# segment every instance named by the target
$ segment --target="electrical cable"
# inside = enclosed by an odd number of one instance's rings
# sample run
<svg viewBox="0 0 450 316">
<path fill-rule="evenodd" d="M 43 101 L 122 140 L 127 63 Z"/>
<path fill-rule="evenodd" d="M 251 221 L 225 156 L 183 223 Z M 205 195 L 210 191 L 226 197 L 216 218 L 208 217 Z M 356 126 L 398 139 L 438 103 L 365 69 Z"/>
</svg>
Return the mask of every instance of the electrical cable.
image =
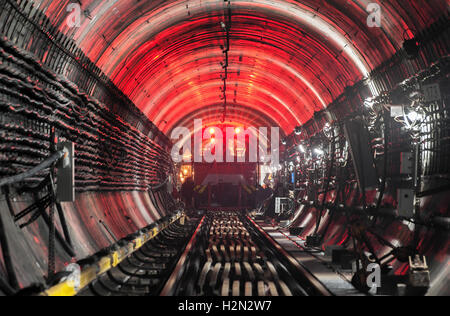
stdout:
<svg viewBox="0 0 450 316">
<path fill-rule="evenodd" d="M 330 217 L 325 228 L 322 233 L 320 238 L 320 242 L 323 243 L 323 241 L 329 229 L 330 228 L 336 213 L 333 208 L 330 208 Z M 345 189 L 343 185 L 340 183 L 338 183 L 338 187 L 335 200 L 333 204 L 334 207 L 336 207 L 340 201 L 339 197 L 342 195 L 342 191 Z M 339 175 L 338 177 L 337 175 L 337 179 L 340 179 Z"/>
<path fill-rule="evenodd" d="M 9 283 L 13 289 L 19 289 L 19 284 L 16 273 L 14 269 L 14 266 L 12 258 L 9 244 L 5 228 L 5 224 L 3 220 L 3 216 L 0 210 L 0 244 L 2 252 L 3 259 L 6 270 Z"/>
<path fill-rule="evenodd" d="M 169 177 L 165 177 L 167 178 L 161 183 L 155 186 L 150 186 L 150 189 L 153 191 L 157 191 L 163 188 L 169 181 Z"/>
<path fill-rule="evenodd" d="M 32 57 L 1 40 L 0 44 L 7 46 L 6 50 L 0 49 L 0 56 L 8 59 L 17 69 L 7 65 L 0 65 L 0 87 L 6 96 L 5 102 L 0 102 L 0 109 L 7 119 L 0 122 L 1 128 L 17 133 L 17 139 L 26 142 L 15 147 L 20 148 L 24 154 L 19 157 L 2 156 L 6 164 L 16 164 L 19 172 L 26 166 L 39 164 L 38 158 L 47 156 L 48 133 L 44 130 L 51 126 L 55 126 L 66 140 L 76 142 L 77 158 L 77 171 L 88 167 L 92 172 L 77 172 L 77 191 L 96 190 L 103 188 L 110 190 L 129 190 L 136 189 L 142 191 L 153 181 L 152 177 L 156 170 L 166 171 L 170 168 L 168 154 L 161 146 L 111 112 L 105 105 L 90 99 L 72 84 L 44 69 Z M 89 120 L 79 120 L 76 116 L 85 113 L 91 113 Z M 100 144 L 105 144 L 113 157 L 105 156 Z M 99 179 L 94 185 L 90 180 L 93 174 Z M 27 74 L 40 79 L 32 82 L 28 79 Z M 40 88 L 42 82 L 54 89 Z M 39 138 L 39 141 L 29 142 L 30 137 Z M 21 104 L 31 104 L 25 109 Z M 5 174 L 14 173 L 9 171 L 1 171 Z M 2 80 L 10 76 L 11 80 Z M 21 90 L 26 93 L 16 93 Z"/>
<path fill-rule="evenodd" d="M 332 131 L 332 137 L 331 135 L 332 141 L 331 150 L 332 154 L 329 171 L 328 170 L 327 181 L 325 188 L 325 191 L 323 192 L 323 196 L 321 205 L 317 220 L 316 225 L 314 232 L 314 235 L 318 235 L 317 234 L 319 230 L 323 214 L 324 208 L 325 210 L 326 199 L 328 195 L 332 174 L 334 168 L 335 160 L 335 132 L 333 128 Z"/>
<path fill-rule="evenodd" d="M 378 217 L 378 213 L 381 207 L 383 201 L 386 188 L 387 177 L 388 165 L 389 150 L 389 146 L 390 138 L 389 140 L 390 127 L 389 123 L 390 113 L 386 110 L 384 110 L 384 148 L 383 165 L 383 169 L 382 180 L 380 186 L 379 195 L 376 206 L 376 212 L 374 217 L 372 221 L 372 227 L 376 224 Z"/>
<path fill-rule="evenodd" d="M 0 180 L 0 187 L 2 187 L 8 185 L 16 184 L 17 183 L 25 180 L 30 177 L 31 177 L 48 168 L 61 159 L 67 153 L 65 150 L 60 150 L 53 154 L 48 158 L 43 161 L 42 163 L 35 167 L 21 174 L 10 177 L 3 179 Z"/>
</svg>

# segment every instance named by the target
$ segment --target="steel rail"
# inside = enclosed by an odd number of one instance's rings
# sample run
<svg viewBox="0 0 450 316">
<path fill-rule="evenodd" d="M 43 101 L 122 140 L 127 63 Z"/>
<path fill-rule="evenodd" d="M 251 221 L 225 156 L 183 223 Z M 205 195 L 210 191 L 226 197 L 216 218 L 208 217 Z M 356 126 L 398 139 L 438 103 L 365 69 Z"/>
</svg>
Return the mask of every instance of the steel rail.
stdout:
<svg viewBox="0 0 450 316">
<path fill-rule="evenodd" d="M 296 268 L 304 278 L 308 284 L 309 288 L 313 290 L 313 295 L 322 296 L 334 296 L 316 277 L 301 264 L 291 255 L 284 249 L 269 235 L 257 224 L 254 220 L 247 216 L 247 218 L 254 226 L 266 239 L 281 255 L 288 260 L 290 264 Z"/>
<path fill-rule="evenodd" d="M 162 291 L 161 290 L 160 296 L 168 296 L 172 295 L 175 289 L 174 288 L 179 279 L 185 270 L 186 269 L 185 262 L 189 254 L 192 249 L 199 231 L 203 224 L 206 217 L 203 217 L 198 226 L 191 239 L 186 247 L 184 252 L 180 258 L 174 270 Z"/>
</svg>

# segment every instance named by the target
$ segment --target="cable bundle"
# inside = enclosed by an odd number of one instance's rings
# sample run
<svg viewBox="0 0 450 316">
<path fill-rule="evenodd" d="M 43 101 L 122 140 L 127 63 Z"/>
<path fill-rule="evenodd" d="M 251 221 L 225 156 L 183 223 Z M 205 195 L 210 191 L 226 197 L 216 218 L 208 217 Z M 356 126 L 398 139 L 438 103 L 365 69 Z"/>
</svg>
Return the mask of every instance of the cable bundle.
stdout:
<svg viewBox="0 0 450 316">
<path fill-rule="evenodd" d="M 75 143 L 76 175 L 77 191 L 96 190 L 147 190 L 164 182 L 166 175 L 170 170 L 170 156 L 164 148 L 114 113 L 105 105 L 80 92 L 73 84 L 49 71 L 18 49 L 11 46 L 4 38 L 0 42 L 0 134 L 3 140 L 0 147 L 1 177 L 16 175 L 38 165 L 50 155 L 50 128 L 55 127 L 61 141 L 71 141 Z"/>
</svg>

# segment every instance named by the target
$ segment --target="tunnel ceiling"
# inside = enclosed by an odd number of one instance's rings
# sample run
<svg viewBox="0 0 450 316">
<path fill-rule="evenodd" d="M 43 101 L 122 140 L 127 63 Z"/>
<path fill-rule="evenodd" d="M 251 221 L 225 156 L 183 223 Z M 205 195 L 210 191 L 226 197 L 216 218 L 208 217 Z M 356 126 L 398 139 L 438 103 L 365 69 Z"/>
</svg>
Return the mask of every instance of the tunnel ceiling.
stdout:
<svg viewBox="0 0 450 316">
<path fill-rule="evenodd" d="M 433 23 L 447 8 L 446 0 L 420 1 L 329 0 L 325 1 L 254 0 L 248 1 L 233 0 L 231 4 L 230 46 L 227 91 L 228 106 L 226 123 L 247 126 L 281 126 L 285 133 L 290 133 L 294 127 L 309 120 L 315 112 L 324 108 L 343 92 L 346 87 L 366 77 L 376 67 L 400 49 L 405 39 Z M 196 0 L 186 1 L 158 0 L 81 1 L 82 18 L 80 28 L 70 28 L 67 23 L 69 0 L 43 0 L 35 1 L 46 14 L 63 33 L 73 36 L 83 50 L 114 82 L 162 131 L 167 133 L 177 125 L 192 127 L 194 118 L 202 118 L 205 124 L 218 124 L 222 121 L 223 104 L 221 100 L 223 83 L 220 77 L 224 71 L 220 63 L 224 61 L 222 49 L 226 42 L 226 33 L 219 22 L 227 22 L 228 2 L 221 0 Z M 382 5 L 382 28 L 367 27 L 367 5 L 375 2 Z"/>
</svg>

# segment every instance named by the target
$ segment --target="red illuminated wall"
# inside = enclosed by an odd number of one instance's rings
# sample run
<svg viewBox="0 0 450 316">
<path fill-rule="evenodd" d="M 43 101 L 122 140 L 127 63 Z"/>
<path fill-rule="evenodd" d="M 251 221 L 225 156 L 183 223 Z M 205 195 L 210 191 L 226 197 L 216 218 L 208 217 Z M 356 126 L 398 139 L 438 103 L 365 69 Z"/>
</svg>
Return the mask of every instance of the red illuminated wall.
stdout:
<svg viewBox="0 0 450 316">
<path fill-rule="evenodd" d="M 56 268 L 59 272 L 70 263 L 87 258 L 133 233 L 155 222 L 169 213 L 163 200 L 163 195 L 159 193 L 154 194 L 141 192 L 134 192 L 122 193 L 118 192 L 102 193 L 93 192 L 76 195 L 78 200 L 74 203 L 64 203 L 64 210 L 73 244 L 75 254 L 73 258 L 66 253 L 60 242 L 56 241 Z M 48 254 L 48 227 L 41 217 L 31 225 L 23 229 L 19 229 L 18 224 L 4 212 L 3 218 L 8 237 L 12 260 L 20 287 L 28 287 L 34 284 L 45 284 L 44 278 L 47 274 Z M 12 204 L 16 214 L 32 204 L 31 198 L 21 197 L 20 201 Z M 6 201 L 2 200 L 0 204 L 0 209 L 7 212 L 8 208 Z M 0 270 L 0 275 L 6 275 L 2 264 Z M 57 219 L 57 229 L 62 233 L 61 227 Z M 4 261 L 0 251 L 0 262 Z"/>
<path fill-rule="evenodd" d="M 347 86 L 351 86 L 399 50 L 403 42 L 438 19 L 448 8 L 446 0 L 428 0 L 370 1 L 382 5 L 381 28 L 367 27 L 367 1 L 279 0 L 253 0 L 249 1 L 232 1 L 231 47 L 227 96 L 230 101 L 227 121 L 244 125 L 281 126 L 288 135 L 295 126 L 310 120 L 315 112 L 324 108 L 341 94 Z M 82 1 L 81 28 L 69 28 L 66 22 L 68 0 L 40 0 L 35 2 L 62 32 L 74 37 L 79 46 L 150 119 L 165 132 L 170 132 L 173 127 L 181 125 L 190 127 L 195 117 L 203 119 L 207 125 L 220 121 L 223 105 L 220 100 L 222 83 L 220 76 L 223 72 L 220 63 L 224 58 L 220 48 L 225 42 L 225 34 L 219 23 L 226 20 L 227 2 L 219 0 L 121 1 Z"/>
<path fill-rule="evenodd" d="M 111 93 L 109 78 L 152 121 L 166 134 L 179 125 L 192 129 L 193 118 L 202 118 L 206 126 L 219 124 L 222 118 L 221 81 L 223 56 L 220 46 L 225 44 L 225 33 L 219 23 L 225 20 L 227 2 L 220 0 L 127 0 L 113 1 L 91 0 L 81 1 L 81 27 L 70 28 L 66 22 L 68 15 L 67 6 L 73 0 L 33 0 L 34 4 L 50 21 L 39 16 L 39 11 L 32 11 L 39 21 L 40 31 L 32 32 L 13 21 L 7 21 L 21 30 L 5 34 L 18 45 L 34 54 L 37 59 L 60 75 L 66 77 L 85 93 L 101 99 L 125 120 L 152 138 L 157 132 L 131 110 L 134 104 L 117 102 L 117 95 Z M 381 28 L 367 28 L 366 0 L 342 1 L 308 0 L 236 0 L 232 2 L 231 47 L 227 96 L 229 101 L 227 124 L 247 126 L 279 126 L 289 135 L 295 126 L 308 122 L 316 112 L 325 108 L 345 91 L 399 51 L 404 41 L 431 25 L 448 10 L 448 0 L 370 0 L 383 6 Z M 63 206 L 68 215 L 77 255 L 70 259 L 58 245 L 57 269 L 61 270 L 70 261 L 84 258 L 165 215 L 168 211 L 162 195 L 151 196 L 146 192 L 87 192 L 78 194 L 76 202 Z M 9 217 L 7 224 L 8 234 L 13 242 L 13 257 L 22 287 L 45 282 L 48 232 L 41 219 L 21 232 Z M 448 236 L 424 230 L 421 236 L 421 247 L 432 259 L 433 279 L 448 272 Z M 411 237 L 410 229 L 403 222 L 385 222 L 385 235 L 406 244 Z M 343 217 L 335 218 L 326 243 L 342 243 L 347 237 Z M 441 209 L 443 214 L 448 208 L 448 199 L 444 195 L 426 201 L 426 210 Z M 300 215 L 296 224 L 306 227 L 305 236 L 310 232 L 316 211 L 312 208 Z M 13 206 L 19 211 L 31 203 L 30 197 L 17 200 Z M 0 4 L 12 3 L 31 13 L 29 2 L 9 0 Z M 405 72 L 419 71 L 424 65 L 412 61 Z M 69 42 L 60 55 L 51 45 L 55 43 Z M 6 200 L 0 199 L 0 210 L 7 210 Z M 90 80 L 85 73 L 98 76 L 101 80 Z M 12 14 L 1 11 L 2 22 Z M 404 266 L 396 263 L 395 270 L 403 272 Z M 209 172 L 199 169 L 199 178 Z M 238 172 L 227 167 L 223 172 Z M 58 30 L 68 37 L 56 36 Z M 4 266 L 0 265 L 1 274 L 5 275 Z M 32 75 L 23 81 L 35 80 Z M 386 251 L 382 246 L 377 251 Z M 73 45 L 66 38 L 74 40 Z"/>
</svg>

